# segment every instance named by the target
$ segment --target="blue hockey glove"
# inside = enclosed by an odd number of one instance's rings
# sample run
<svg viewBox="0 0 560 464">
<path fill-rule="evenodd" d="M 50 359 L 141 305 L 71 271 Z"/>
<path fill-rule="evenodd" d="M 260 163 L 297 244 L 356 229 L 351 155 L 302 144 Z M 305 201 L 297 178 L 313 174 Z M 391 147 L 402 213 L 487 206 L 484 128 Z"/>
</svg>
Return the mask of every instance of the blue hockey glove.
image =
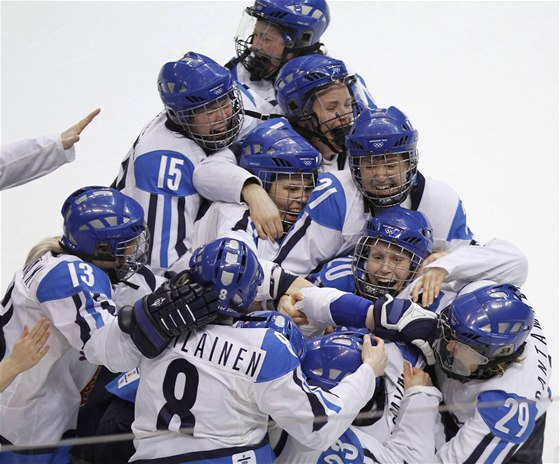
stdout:
<svg viewBox="0 0 560 464">
<path fill-rule="evenodd" d="M 165 283 L 154 292 L 145 296 L 136 302 L 134 307 L 128 306 L 122 307 L 118 314 L 120 329 L 130 334 L 133 341 L 143 355 L 149 358 L 155 358 L 165 349 L 172 338 L 184 332 L 202 327 L 211 322 L 218 316 L 217 295 L 211 286 L 194 283 L 178 283 L 174 280 Z"/>
<path fill-rule="evenodd" d="M 419 305 L 409 300 L 403 299 L 393 299 L 389 294 L 378 300 L 374 304 L 374 316 L 375 326 L 374 333 L 378 336 L 385 339 L 397 341 L 404 341 L 416 346 L 421 350 L 425 357 L 428 364 L 432 366 L 435 362 L 435 357 L 431 345 L 435 334 L 438 316 L 433 312 L 423 308 Z"/>
</svg>

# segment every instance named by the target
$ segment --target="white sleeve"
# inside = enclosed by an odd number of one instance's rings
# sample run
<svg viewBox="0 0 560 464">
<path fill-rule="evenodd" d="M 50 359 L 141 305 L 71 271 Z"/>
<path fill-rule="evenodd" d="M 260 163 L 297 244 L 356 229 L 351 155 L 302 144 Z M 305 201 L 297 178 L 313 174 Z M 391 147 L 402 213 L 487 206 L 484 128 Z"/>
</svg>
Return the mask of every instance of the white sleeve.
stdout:
<svg viewBox="0 0 560 464">
<path fill-rule="evenodd" d="M 119 326 L 117 317 L 112 317 L 112 319 L 106 322 L 104 326 L 93 332 L 91 337 L 85 345 L 83 351 L 88 361 L 94 364 L 104 365 L 112 372 L 116 373 L 129 371 L 139 365 L 143 356 L 133 342 L 130 336 L 122 331 Z"/>
<path fill-rule="evenodd" d="M 434 462 L 436 427 L 436 420 L 439 416 L 438 407 L 442 397 L 441 393 L 436 387 L 416 386 L 405 390 L 396 423 L 389 438 L 383 443 L 385 451 L 394 457 L 396 462 Z M 385 462 L 382 458 L 381 462 Z"/>
<path fill-rule="evenodd" d="M 241 203 L 241 191 L 247 180 L 254 179 L 260 186 L 260 180 L 242 167 L 238 166 L 234 153 L 228 149 L 224 149 L 209 156 L 196 166 L 193 175 L 193 182 L 196 189 L 202 196 L 212 201 L 217 201 Z"/>
<path fill-rule="evenodd" d="M 524 253 L 512 243 L 498 238 L 494 238 L 483 246 L 473 245 L 462 247 L 426 266 L 426 270 L 433 267 L 444 269 L 449 273 L 445 280 L 455 291 L 459 291 L 466 283 L 479 280 L 491 280 L 501 283 L 510 283 L 520 286 L 525 282 L 528 271 L 528 262 Z"/>
<path fill-rule="evenodd" d="M 348 376 L 329 392 L 309 387 L 305 381 L 299 365 L 295 371 L 290 372 L 275 380 L 255 385 L 256 400 L 261 410 L 269 414 L 279 426 L 307 447 L 320 450 L 327 448 L 348 428 L 361 409 L 373 394 L 375 386 L 375 376 L 371 367 L 363 364 L 356 372 Z M 286 398 L 289 398 L 289 407 L 287 407 Z"/>
<path fill-rule="evenodd" d="M 60 134 L 49 136 L 44 136 L 32 139 L 27 139 L 10 144 L 2 145 L 0 159 L 0 190 L 2 190 L 21 185 L 43 176 L 55 170 L 64 164 L 75 160 L 75 150 L 74 146 L 68 150 L 64 150 L 62 144 Z"/>
</svg>

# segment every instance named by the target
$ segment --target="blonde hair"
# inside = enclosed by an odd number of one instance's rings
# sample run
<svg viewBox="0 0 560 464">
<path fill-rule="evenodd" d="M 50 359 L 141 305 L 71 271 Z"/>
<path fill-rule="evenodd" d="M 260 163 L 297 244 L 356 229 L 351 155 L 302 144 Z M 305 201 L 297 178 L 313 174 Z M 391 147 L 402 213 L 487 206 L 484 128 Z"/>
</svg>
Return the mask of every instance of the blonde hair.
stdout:
<svg viewBox="0 0 560 464">
<path fill-rule="evenodd" d="M 63 253 L 64 251 L 60 244 L 61 236 L 57 236 L 55 237 L 47 238 L 38 243 L 32 247 L 27 256 L 25 262 L 25 266 L 30 264 L 41 256 L 48 252 Z"/>
</svg>

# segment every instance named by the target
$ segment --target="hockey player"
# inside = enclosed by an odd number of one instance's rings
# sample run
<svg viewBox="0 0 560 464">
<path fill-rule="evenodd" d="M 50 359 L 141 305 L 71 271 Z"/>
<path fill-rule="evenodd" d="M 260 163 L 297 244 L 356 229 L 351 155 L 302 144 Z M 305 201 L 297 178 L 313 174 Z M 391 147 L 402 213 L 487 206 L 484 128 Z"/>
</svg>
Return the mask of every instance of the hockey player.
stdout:
<svg viewBox="0 0 560 464">
<path fill-rule="evenodd" d="M 438 405 L 441 399 L 441 394 L 432 384 L 428 374 L 405 363 L 402 398 L 395 426 L 386 438 L 370 431 L 364 424 L 372 421 L 370 410 L 376 404 L 382 411 L 385 401 L 384 377 L 378 378 L 376 384 L 376 391 L 368 403 L 366 412 L 359 413 L 352 425 L 328 448 L 323 451 L 312 450 L 300 444 L 295 436 L 289 437 L 276 463 L 300 463 L 311 464 L 346 463 L 351 464 L 378 463 L 433 462 L 435 443 L 436 422 L 439 418 Z M 352 330 L 343 330 L 311 339 L 307 344 L 307 354 L 302 364 L 302 369 L 309 383 L 328 391 L 353 372 L 359 365 L 364 331 Z M 386 349 L 393 344 L 385 344 Z M 404 370 L 401 362 L 400 370 Z"/>
<path fill-rule="evenodd" d="M 317 285 L 334 288 L 344 291 L 356 293 L 373 301 L 387 294 L 395 296 L 415 278 L 425 259 L 432 254 L 433 247 L 432 230 L 424 215 L 418 211 L 410 210 L 397 205 L 381 211 L 378 215 L 367 220 L 364 234 L 359 239 L 352 256 L 337 258 L 331 261 L 309 279 Z"/>
<path fill-rule="evenodd" d="M 244 139 L 239 148 L 240 153 L 239 162 L 240 166 L 259 179 L 263 187 L 280 212 L 284 232 L 289 231 L 307 202 L 314 186 L 321 159 L 319 152 L 302 137 L 293 130 L 285 119 L 279 118 L 264 122 L 255 129 Z M 275 300 L 286 293 L 291 293 L 302 286 L 311 284 L 294 275 L 284 272 L 282 268 L 271 261 L 280 247 L 283 236 L 273 241 L 260 238 L 253 220 L 252 213 L 247 205 L 222 202 L 214 202 L 194 227 L 193 244 L 196 247 L 220 237 L 229 237 L 238 239 L 247 244 L 258 257 L 264 271 L 264 283 L 259 289 L 257 301 Z"/>
<path fill-rule="evenodd" d="M 194 169 L 209 156 L 233 156 L 226 147 L 257 125 L 257 119 L 245 117 L 244 108 L 252 107 L 252 95 L 243 87 L 235 83 L 229 71 L 204 55 L 189 52 L 180 60 L 163 64 L 158 79 L 158 90 L 165 109 L 143 129 L 122 163 L 119 174 L 112 186 L 135 199 L 143 206 L 151 239 L 147 262 L 157 274 L 163 275 L 166 270 L 181 271 L 187 267 L 192 248 L 191 242 L 193 226 L 201 205 L 201 194 L 207 198 L 204 188 L 206 182 L 211 184 L 210 189 L 215 189 L 216 180 L 225 177 L 222 171 L 215 177 L 202 177 L 197 183 L 193 177 Z M 228 201 L 244 201 L 254 208 L 255 221 L 261 225 L 259 211 L 265 210 L 263 223 L 281 226 L 278 211 L 255 177 L 233 163 L 227 174 L 227 182 L 220 182 L 219 186 Z"/>
<path fill-rule="evenodd" d="M 0 156 L 0 191 L 21 185 L 43 176 L 55 170 L 66 163 L 72 162 L 75 158 L 75 151 L 74 144 L 79 141 L 81 133 L 100 112 L 99 107 L 74 125 L 60 134 L 23 140 L 2 146 Z"/>
<path fill-rule="evenodd" d="M 227 456 L 228 462 L 272 462 L 274 458 L 270 447 L 265 440 L 269 416 L 289 432 L 299 437 L 305 445 L 314 449 L 322 449 L 338 437 L 373 393 L 376 376 L 382 376 L 386 360 L 382 341 L 375 347 L 366 339 L 362 353 L 363 366 L 344 380 L 330 393 L 311 389 L 304 380 L 297 357 L 285 337 L 269 329 L 239 329 L 231 326 L 231 318 L 244 313 L 254 297 L 262 277 L 262 270 L 254 253 L 242 242 L 232 239 L 219 239 L 197 248 L 191 257 L 190 270 L 176 279 L 188 278 L 201 284 L 211 283 L 219 297 L 219 311 L 223 317 L 218 323 L 179 336 L 157 358 L 149 359 L 129 350 L 118 354 L 123 362 L 133 366 L 139 364 L 141 375 L 136 400 L 136 415 L 133 427 L 136 452 L 130 461 L 155 462 L 167 461 L 222 462 Z M 314 423 L 320 416 L 324 421 L 320 426 Z M 283 400 L 290 397 L 289 405 Z"/>
<path fill-rule="evenodd" d="M 322 44 L 320 40 L 330 21 L 329 9 L 325 0 L 255 0 L 255 5 L 245 8 L 238 29 L 234 39 L 237 57 L 231 60 L 226 66 L 231 69 L 235 78 L 249 86 L 270 104 L 268 113 L 280 113 L 276 100 L 273 83 L 280 67 L 294 57 L 321 52 Z"/>
<path fill-rule="evenodd" d="M 63 235 L 40 242 L 30 251 L 24 267 L 17 272 L 0 305 L 1 329 L 0 358 L 10 356 L 23 327 L 33 324 L 43 317 L 50 321 L 49 349 L 40 363 L 19 375 L 0 396 L 0 438 L 2 446 L 11 445 L 41 448 L 33 450 L 2 451 L 0 459 L 3 463 L 22 462 L 34 463 L 55 462 L 69 462 L 68 447 L 45 449 L 43 445 L 55 443 L 74 434 L 81 397 L 100 364 L 106 364 L 109 368 L 118 345 L 153 355 L 165 347 L 172 337 L 188 327 L 197 327 L 198 315 L 203 323 L 215 316 L 217 298 L 211 289 L 195 284 L 184 285 L 172 293 L 155 288 L 162 279 L 157 278 L 144 266 L 148 237 L 143 222 L 143 211 L 139 204 L 116 190 L 104 187 L 86 187 L 76 191 L 68 197 L 61 210 L 64 228 Z M 119 310 L 121 306 L 138 301 L 134 312 Z"/>
<path fill-rule="evenodd" d="M 333 258 L 350 253 L 362 234 L 368 219 L 388 207 L 398 205 L 422 212 L 429 221 L 433 230 L 434 247 L 437 251 L 453 249 L 471 243 L 473 236 L 467 225 L 466 216 L 459 196 L 445 183 L 424 177 L 417 170 L 417 131 L 413 129 L 406 116 L 394 106 L 387 109 L 366 110 L 359 115 L 346 141 L 350 159 L 350 171 L 340 171 L 322 174 L 305 209 L 283 242 L 275 261 L 287 271 L 304 277 Z"/>
<path fill-rule="evenodd" d="M 437 451 L 437 462 L 493 462 L 542 462 L 543 441 L 545 424 L 545 412 L 550 404 L 550 392 L 551 359 L 547 349 L 547 341 L 539 323 L 519 288 L 508 284 L 489 284 L 485 281 L 467 285 L 460 294 L 439 316 L 437 337 L 433 346 L 436 357 L 436 371 L 438 383 L 451 418 L 446 424 L 448 441 Z"/>
<path fill-rule="evenodd" d="M 292 59 L 281 68 L 274 84 L 277 102 L 282 111 L 297 131 L 312 143 L 321 153 L 323 157 L 322 170 L 329 172 L 348 168 L 348 163 L 345 145 L 345 139 L 357 115 L 366 108 L 377 108 L 360 75 L 349 73 L 343 61 L 322 55 L 313 54 Z"/>
</svg>

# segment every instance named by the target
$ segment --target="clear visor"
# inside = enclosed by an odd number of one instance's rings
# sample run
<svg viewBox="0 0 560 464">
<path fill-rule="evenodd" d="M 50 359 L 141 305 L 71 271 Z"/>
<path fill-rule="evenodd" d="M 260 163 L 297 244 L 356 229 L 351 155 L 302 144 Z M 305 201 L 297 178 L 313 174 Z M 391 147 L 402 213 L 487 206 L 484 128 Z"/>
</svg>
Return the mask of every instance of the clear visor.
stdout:
<svg viewBox="0 0 560 464">
<path fill-rule="evenodd" d="M 489 362 L 488 358 L 482 355 L 469 346 L 464 344 L 453 338 L 445 315 L 441 315 L 439 325 L 440 333 L 433 346 L 437 361 L 443 369 L 455 374 L 466 377 L 470 376 L 477 371 L 479 367 L 485 365 Z"/>
</svg>

